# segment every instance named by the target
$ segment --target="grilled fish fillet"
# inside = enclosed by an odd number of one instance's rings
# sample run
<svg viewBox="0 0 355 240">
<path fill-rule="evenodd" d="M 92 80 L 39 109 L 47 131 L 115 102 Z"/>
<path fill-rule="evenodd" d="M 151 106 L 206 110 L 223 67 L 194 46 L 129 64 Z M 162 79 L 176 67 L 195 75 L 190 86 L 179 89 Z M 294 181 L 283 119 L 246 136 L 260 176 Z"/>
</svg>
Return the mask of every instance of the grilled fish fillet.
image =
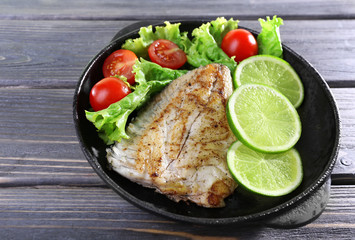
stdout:
<svg viewBox="0 0 355 240">
<path fill-rule="evenodd" d="M 174 201 L 190 201 L 204 207 L 225 207 L 224 199 L 235 191 L 236 185 L 229 172 L 226 161 L 227 148 L 236 140 L 228 125 L 225 111 L 228 97 L 232 94 L 232 82 L 229 69 L 221 64 L 211 64 L 191 71 L 175 80 L 153 99 L 128 126 L 127 132 L 131 139 L 123 140 L 107 150 L 107 159 L 113 169 L 127 178 L 144 186 L 154 188 L 159 192 L 166 195 Z"/>
</svg>

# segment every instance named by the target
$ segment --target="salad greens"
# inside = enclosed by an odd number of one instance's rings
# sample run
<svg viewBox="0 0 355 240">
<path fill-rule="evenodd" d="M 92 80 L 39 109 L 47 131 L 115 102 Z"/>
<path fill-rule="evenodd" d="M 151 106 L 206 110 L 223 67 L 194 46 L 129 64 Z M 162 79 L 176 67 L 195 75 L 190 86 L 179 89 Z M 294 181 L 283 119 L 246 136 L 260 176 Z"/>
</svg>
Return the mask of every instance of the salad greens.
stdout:
<svg viewBox="0 0 355 240">
<path fill-rule="evenodd" d="M 258 45 L 259 49 L 259 54 L 272 55 L 281 58 L 283 57 L 283 51 L 281 43 L 281 39 L 279 31 L 279 27 L 283 24 L 283 20 L 280 18 L 275 16 L 271 20 L 270 17 L 267 17 L 266 21 L 263 19 L 259 19 L 260 24 L 262 28 L 261 33 L 258 35 L 257 40 Z"/>
<path fill-rule="evenodd" d="M 238 25 L 239 21 L 237 20 L 233 20 L 232 18 L 227 21 L 225 18 L 220 17 L 215 20 L 210 22 L 209 31 L 215 40 L 218 46 L 220 46 L 225 35 L 230 31 L 238 28 Z"/>
<path fill-rule="evenodd" d="M 212 63 L 220 63 L 226 65 L 233 73 L 237 65 L 233 58 L 229 58 L 220 47 L 223 37 L 230 31 L 238 28 L 239 21 L 231 19 L 227 20 L 222 17 L 213 21 L 208 22 L 193 30 L 191 34 L 192 40 L 189 39 L 187 32 L 180 32 L 180 23 L 173 23 L 165 22 L 165 26 L 157 26 L 153 32 L 153 26 L 142 27 L 139 32 L 139 38 L 126 40 L 121 48 L 133 51 L 139 58 L 133 67 L 133 71 L 135 74 L 135 80 L 137 84 L 133 87 L 134 91 L 119 101 L 112 104 L 107 108 L 96 112 L 85 111 L 87 119 L 93 123 L 97 129 L 99 135 L 107 145 L 111 144 L 122 139 L 128 139 L 129 137 L 126 132 L 126 125 L 130 114 L 141 107 L 149 100 L 151 96 L 160 91 L 172 81 L 185 74 L 188 70 L 173 70 L 165 68 L 144 59 L 148 59 L 148 48 L 153 41 L 160 39 L 166 39 L 175 43 L 186 53 L 187 57 L 188 68 L 195 68 Z M 259 54 L 267 54 L 282 57 L 282 46 L 279 32 L 279 28 L 283 23 L 282 19 L 274 16 L 272 20 L 267 16 L 267 20 L 259 19 L 262 29 L 257 39 L 259 50 Z"/>
<path fill-rule="evenodd" d="M 193 38 L 191 46 L 187 49 L 185 51 L 187 55 L 187 59 L 188 63 L 194 67 L 204 66 L 211 63 L 220 63 L 226 65 L 232 72 L 235 70 L 237 63 L 225 53 L 220 47 L 223 38 L 225 34 L 231 30 L 238 28 L 238 22 L 231 19 L 227 21 L 225 18 L 218 18 L 214 21 L 203 24 L 198 28 L 194 29 L 192 33 Z"/>
<path fill-rule="evenodd" d="M 133 67 L 133 71 L 136 75 L 135 76 L 135 81 L 140 84 L 147 82 L 153 81 L 153 80 L 157 81 L 168 80 L 173 80 L 185 74 L 189 70 L 173 70 L 168 68 L 164 68 L 157 64 L 146 60 L 142 58 L 141 57 L 140 61 L 137 61 L 135 65 Z"/>
<path fill-rule="evenodd" d="M 138 33 L 140 37 L 135 39 L 130 39 L 126 40 L 122 47 L 124 49 L 130 50 L 134 52 L 138 57 L 148 58 L 148 49 L 150 45 L 156 40 L 161 39 L 165 39 L 173 42 L 178 45 L 182 50 L 186 49 L 186 43 L 188 46 L 190 41 L 187 36 L 187 32 L 181 33 L 179 27 L 182 24 L 178 23 L 172 24 L 166 21 L 164 26 L 159 26 L 155 27 L 155 32 L 153 32 L 153 28 L 151 25 L 147 27 L 142 27 Z"/>
<path fill-rule="evenodd" d="M 122 138 L 127 139 L 129 138 L 125 130 L 126 125 L 129 115 L 135 110 L 142 106 L 145 102 L 149 100 L 150 96 L 155 93 L 160 91 L 173 80 L 185 74 L 188 70 L 172 70 L 167 68 L 163 68 L 157 64 L 141 59 L 141 61 L 137 61 L 132 70 L 136 73 L 135 80 L 138 83 L 134 91 L 119 101 L 110 105 L 108 108 L 95 112 L 85 111 L 87 119 L 93 123 L 97 129 L 100 137 L 106 144 L 111 144 L 115 141 L 121 141 Z"/>
<path fill-rule="evenodd" d="M 223 38 L 228 31 L 238 28 L 238 21 L 232 19 L 228 20 L 221 17 L 213 21 L 203 24 L 198 28 L 194 29 L 192 33 L 193 38 L 192 41 L 188 38 L 188 32 L 180 32 L 179 27 L 182 24 L 178 23 L 172 24 L 168 22 L 165 22 L 165 26 L 157 26 L 154 33 L 152 26 L 142 27 L 138 33 L 140 37 L 135 39 L 128 39 L 122 46 L 123 49 L 131 50 L 139 57 L 148 58 L 148 48 L 155 40 L 162 39 L 166 39 L 171 41 L 178 45 L 186 54 L 188 63 L 194 68 L 212 63 L 220 63 L 226 65 L 232 72 L 236 66 L 236 62 L 227 56 L 220 47 Z"/>
</svg>

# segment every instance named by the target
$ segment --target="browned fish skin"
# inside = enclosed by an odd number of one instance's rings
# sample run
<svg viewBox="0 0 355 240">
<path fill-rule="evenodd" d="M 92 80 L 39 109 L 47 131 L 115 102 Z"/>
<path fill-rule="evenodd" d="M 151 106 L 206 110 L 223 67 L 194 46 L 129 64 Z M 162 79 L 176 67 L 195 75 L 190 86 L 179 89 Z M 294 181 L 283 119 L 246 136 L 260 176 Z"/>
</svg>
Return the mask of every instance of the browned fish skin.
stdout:
<svg viewBox="0 0 355 240">
<path fill-rule="evenodd" d="M 212 64 L 198 68 L 175 80 L 148 105 L 129 126 L 127 131 L 131 138 L 115 144 L 113 148 L 108 150 L 108 160 L 111 164 L 113 169 L 128 178 L 145 186 L 154 188 L 163 194 L 176 201 L 191 201 L 201 206 L 208 207 L 221 207 L 225 205 L 224 199 L 235 191 L 236 185 L 229 172 L 226 161 L 227 148 L 237 139 L 229 129 L 225 111 L 227 101 L 233 90 L 229 68 L 219 64 Z"/>
</svg>

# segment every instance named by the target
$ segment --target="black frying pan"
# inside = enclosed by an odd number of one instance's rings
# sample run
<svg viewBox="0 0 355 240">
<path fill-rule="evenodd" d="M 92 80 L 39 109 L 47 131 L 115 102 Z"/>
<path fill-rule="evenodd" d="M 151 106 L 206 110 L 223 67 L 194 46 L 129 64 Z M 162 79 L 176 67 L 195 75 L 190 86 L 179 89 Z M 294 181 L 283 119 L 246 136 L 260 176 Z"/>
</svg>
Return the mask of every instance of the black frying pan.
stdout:
<svg viewBox="0 0 355 240">
<path fill-rule="evenodd" d="M 304 59 L 289 48 L 284 45 L 284 59 L 292 65 L 303 81 L 305 92 L 304 102 L 298 109 L 302 124 L 302 135 L 296 146 L 302 158 L 304 170 L 304 178 L 302 184 L 293 192 L 283 197 L 264 197 L 251 194 L 241 188 L 237 188 L 234 194 L 226 199 L 226 207 L 217 209 L 209 209 L 182 202 L 176 203 L 150 189 L 141 186 L 123 177 L 108 168 L 105 152 L 106 145 L 100 140 L 92 123 L 86 120 L 84 110 L 89 110 L 89 92 L 93 85 L 103 77 L 101 69 L 104 60 L 111 53 L 120 48 L 127 38 L 136 38 L 140 27 L 150 25 L 165 25 L 161 22 L 141 22 L 128 26 L 117 33 L 111 42 L 90 61 L 79 80 L 74 96 L 73 109 L 73 115 L 78 138 L 82 149 L 88 161 L 96 172 L 111 188 L 128 201 L 142 208 L 163 216 L 182 221 L 201 224 L 241 224 L 253 221 L 268 223 L 273 223 L 279 226 L 291 227 L 309 221 L 322 211 L 326 205 L 329 195 L 329 178 L 337 157 L 340 135 L 340 122 L 336 104 L 327 84 L 317 71 Z M 180 31 L 189 31 L 201 25 L 204 21 L 181 21 Z M 297 211 L 297 209 L 306 209 L 306 211 Z M 255 31 L 247 29 L 256 35 Z"/>
</svg>

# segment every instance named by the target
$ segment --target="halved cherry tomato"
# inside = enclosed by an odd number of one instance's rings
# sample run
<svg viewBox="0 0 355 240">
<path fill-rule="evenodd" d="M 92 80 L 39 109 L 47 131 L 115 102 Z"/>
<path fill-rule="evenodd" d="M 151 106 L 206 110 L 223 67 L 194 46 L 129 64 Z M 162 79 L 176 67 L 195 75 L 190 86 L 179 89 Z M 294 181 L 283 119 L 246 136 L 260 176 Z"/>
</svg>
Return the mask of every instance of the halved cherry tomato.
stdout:
<svg viewBox="0 0 355 240">
<path fill-rule="evenodd" d="M 149 46 L 148 51 L 149 56 L 151 61 L 163 67 L 169 68 L 172 69 L 177 69 L 184 65 L 186 63 L 187 59 L 185 52 L 179 48 L 176 44 L 171 41 L 163 39 L 160 39 L 155 41 Z"/>
<path fill-rule="evenodd" d="M 110 105 L 120 100 L 132 92 L 130 88 L 126 83 L 120 79 L 115 77 L 109 77 L 101 80 L 94 85 L 90 92 L 89 100 L 92 107 L 94 111 L 98 111 L 106 108 Z"/>
<path fill-rule="evenodd" d="M 221 45 L 222 50 L 230 57 L 235 56 L 235 62 L 239 62 L 249 57 L 257 54 L 258 52 L 258 47 L 257 42 L 254 36 L 248 31 L 244 29 L 236 29 L 227 33 L 223 39 Z"/>
<path fill-rule="evenodd" d="M 134 77 L 134 73 L 132 73 L 132 67 L 135 63 L 137 57 L 134 52 L 133 52 L 129 50 L 121 49 L 114 52 L 107 57 L 104 62 L 102 70 L 103 70 L 103 74 L 105 78 L 117 75 L 122 75 L 127 78 L 127 81 L 132 85 L 134 85 L 135 81 Z"/>
</svg>

